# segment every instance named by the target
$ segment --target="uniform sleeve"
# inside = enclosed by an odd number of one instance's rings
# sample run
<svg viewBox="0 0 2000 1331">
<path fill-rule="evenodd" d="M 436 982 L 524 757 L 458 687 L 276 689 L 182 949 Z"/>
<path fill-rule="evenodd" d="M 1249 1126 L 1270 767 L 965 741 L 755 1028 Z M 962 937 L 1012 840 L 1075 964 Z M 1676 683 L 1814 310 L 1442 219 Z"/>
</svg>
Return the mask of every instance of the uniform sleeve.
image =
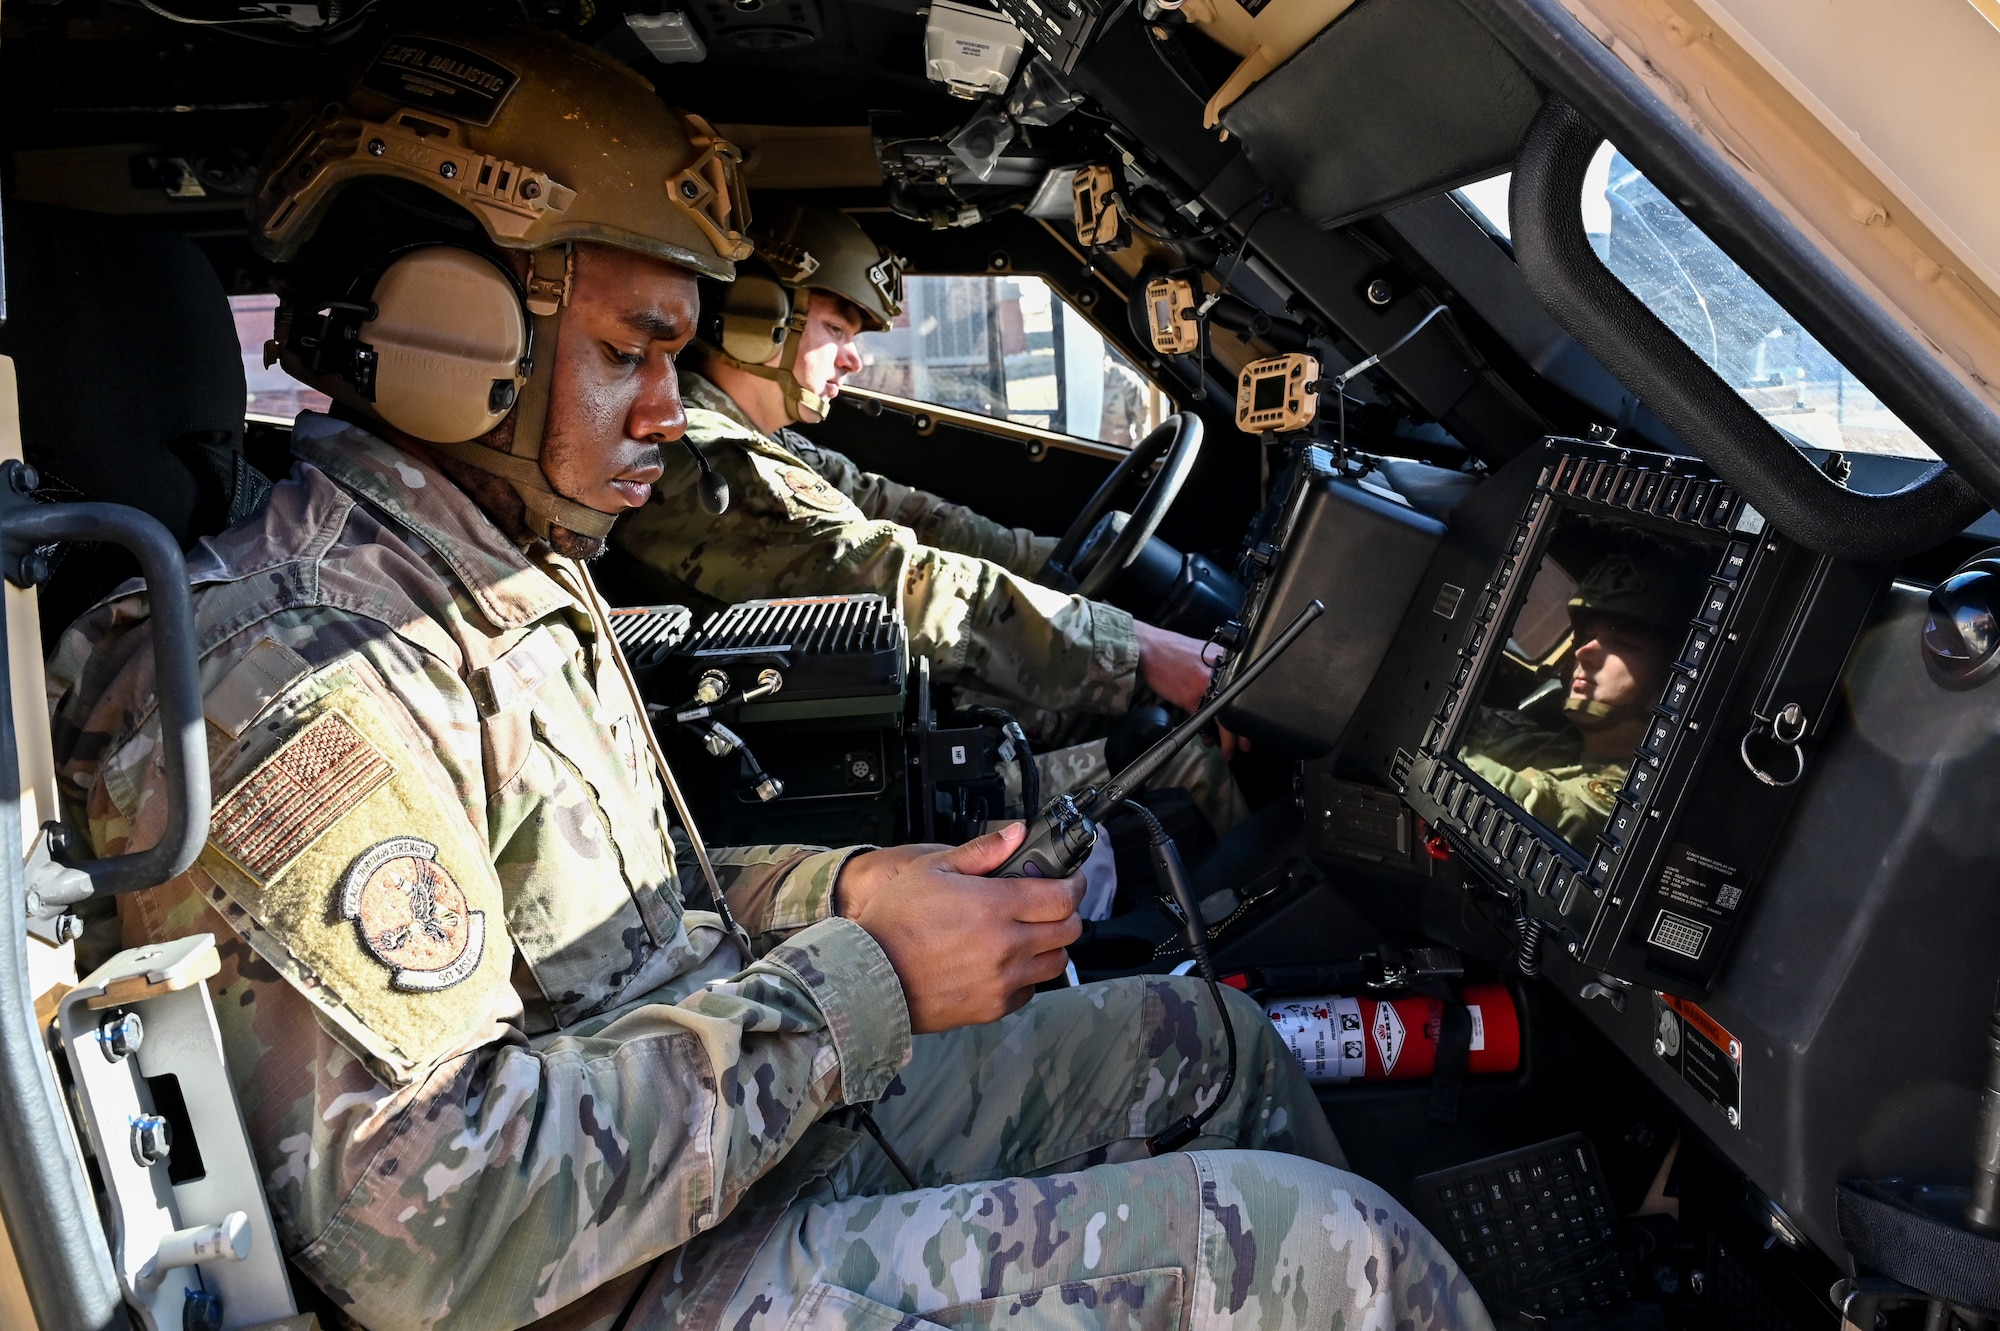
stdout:
<svg viewBox="0 0 2000 1331">
<path fill-rule="evenodd" d="M 808 846 L 780 845 L 770 846 L 710 848 L 710 858 L 734 917 L 749 935 L 759 956 L 793 933 L 835 915 L 835 885 L 848 860 L 871 847 L 853 846 L 832 850 Z M 682 883 L 701 883 L 701 872 L 689 849 L 682 845 L 679 866 Z"/>
<path fill-rule="evenodd" d="M 1058 539 L 1038 535 L 1028 529 L 1004 526 L 969 509 L 876 473 L 864 471 L 839 452 L 815 445 L 809 460 L 829 483 L 851 499 L 866 517 L 897 523 L 914 531 L 919 541 L 926 546 L 992 562 L 1016 575 L 1030 579 L 1044 566 Z"/>
<path fill-rule="evenodd" d="M 1047 709 L 1116 713 L 1128 708 L 1137 677 L 1138 647 L 1133 618 L 1119 609 L 1033 584 L 993 562 L 921 544 L 907 527 L 868 516 L 815 475 L 734 446 L 713 451 L 712 460 L 728 481 L 735 500 L 721 517 L 709 517 L 688 494 L 659 497 L 621 522 L 614 540 L 648 565 L 724 603 L 773 596 L 878 592 L 900 596 L 914 651 L 930 656 L 935 677 L 973 683 Z"/>
<path fill-rule="evenodd" d="M 287 1252 L 360 1323 L 380 1331 L 523 1325 L 715 1225 L 829 1108 L 878 1097 L 909 1054 L 910 1029 L 899 982 L 883 951 L 858 925 L 832 917 L 807 926 L 748 966 L 713 926 L 690 920 L 710 959 L 673 1000 L 634 1004 L 574 1032 L 533 1043 L 520 1034 L 497 876 L 437 751 L 453 743 L 418 723 L 427 710 L 354 659 L 288 690 L 233 744 L 217 740 L 215 834 L 198 865 L 174 883 L 129 899 L 129 920 L 168 936 L 206 927 L 226 936 L 229 960 L 217 982 L 217 1017 Z M 104 855 L 151 843 L 161 822 L 156 738 L 144 729 L 110 741 L 82 790 L 95 849 Z M 807 895 L 818 854 L 791 863 Z"/>
</svg>

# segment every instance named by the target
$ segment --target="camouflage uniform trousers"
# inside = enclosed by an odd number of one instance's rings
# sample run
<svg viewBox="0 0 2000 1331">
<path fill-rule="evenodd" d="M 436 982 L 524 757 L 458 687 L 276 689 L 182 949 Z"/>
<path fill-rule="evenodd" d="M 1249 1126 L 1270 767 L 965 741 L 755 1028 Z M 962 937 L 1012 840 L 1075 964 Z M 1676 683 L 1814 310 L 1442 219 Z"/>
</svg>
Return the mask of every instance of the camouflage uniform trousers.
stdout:
<svg viewBox="0 0 2000 1331">
<path fill-rule="evenodd" d="M 885 1136 L 925 1186 L 911 1191 L 880 1150 L 864 1141 L 793 1204 L 763 1243 L 716 1325 L 729 1331 L 783 1331 L 787 1328 L 1049 1327 L 1053 1329 L 1284 1327 L 1489 1330 L 1492 1323 L 1442 1245 L 1380 1188 L 1341 1168 L 1345 1161 L 1310 1088 L 1258 1005 L 1225 990 L 1241 1053 L 1235 1087 L 1189 1150 L 1148 1159 L 1144 1138 L 1214 1100 L 1226 1058 L 1222 1034 L 1205 987 L 1189 979 L 1145 977 L 1047 993 L 1002 1022 L 917 1039 L 912 1060 L 874 1112 Z M 672 1322 L 672 1308 L 654 1304 L 629 1325 L 654 1329 Z M 730 1241 L 728 1223 L 688 1248 Z"/>
<path fill-rule="evenodd" d="M 1250 809 L 1218 747 L 1197 739 L 1183 747 L 1145 787 L 1149 789 L 1185 788 L 1219 837 L 1249 816 Z M 1113 774 L 1106 755 L 1107 740 L 1099 739 L 1038 753 L 1034 760 L 1040 780 L 1040 796 L 1044 803 L 1055 795 L 1105 783 Z M 1009 808 L 1020 809 L 1022 796 L 1018 761 L 1000 764 L 1000 772 Z"/>
</svg>

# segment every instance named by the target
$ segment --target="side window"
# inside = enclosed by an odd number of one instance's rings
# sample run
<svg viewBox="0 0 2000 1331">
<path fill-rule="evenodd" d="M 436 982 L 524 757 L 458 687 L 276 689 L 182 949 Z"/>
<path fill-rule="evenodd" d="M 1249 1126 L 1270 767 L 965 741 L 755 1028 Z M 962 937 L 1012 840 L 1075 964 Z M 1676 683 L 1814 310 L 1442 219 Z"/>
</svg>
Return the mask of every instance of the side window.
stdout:
<svg viewBox="0 0 2000 1331">
<path fill-rule="evenodd" d="M 1936 455 L 1849 370 L 1838 361 L 1611 144 L 1601 146 L 1588 171 L 1580 201 L 1586 232 L 1609 269 L 1695 352 L 1772 423 L 1817 449 L 1931 459 Z M 1508 234 L 1506 175 L 1457 190 L 1458 199 L 1494 232 Z"/>
<path fill-rule="evenodd" d="M 238 295 L 229 297 L 244 367 L 247 391 L 246 415 L 280 418 L 289 423 L 303 410 L 323 411 L 331 404 L 328 396 L 293 379 L 276 365 L 266 368 L 263 362 L 265 342 L 270 339 L 278 298 L 274 295 Z"/>
<path fill-rule="evenodd" d="M 951 407 L 1123 447 L 1134 445 L 1174 410 L 1170 401 L 1039 277 L 914 276 L 907 278 L 904 312 L 891 329 L 859 338 L 863 368 L 850 382 L 885 394 Z"/>
</svg>

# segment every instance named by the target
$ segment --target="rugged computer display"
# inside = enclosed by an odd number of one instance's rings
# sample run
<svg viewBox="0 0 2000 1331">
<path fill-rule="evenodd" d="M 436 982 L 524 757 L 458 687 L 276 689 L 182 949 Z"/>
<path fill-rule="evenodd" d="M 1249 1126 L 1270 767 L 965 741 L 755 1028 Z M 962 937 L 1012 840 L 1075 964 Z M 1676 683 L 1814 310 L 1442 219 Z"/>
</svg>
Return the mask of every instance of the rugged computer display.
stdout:
<svg viewBox="0 0 2000 1331">
<path fill-rule="evenodd" d="M 1581 855 L 1588 855 L 1607 823 L 1673 671 L 1689 626 L 1697 618 L 1721 550 L 1717 541 L 1690 535 L 1663 535 L 1573 509 L 1562 509 L 1492 657 L 1491 666 L 1454 740 L 1454 754 L 1466 767 Z"/>
<path fill-rule="evenodd" d="M 1545 938 L 1609 974 L 1671 992 L 1704 996 L 1744 915 L 1800 784 L 1810 775 L 1812 742 L 1832 709 L 1839 668 L 1885 579 L 1883 570 L 1813 555 L 1782 535 L 1696 460 L 1550 439 L 1539 479 L 1483 589 L 1447 587 L 1434 613 L 1463 625 L 1458 663 L 1417 752 L 1399 761 L 1407 800 L 1478 872 L 1512 892 L 1537 948 Z"/>
</svg>

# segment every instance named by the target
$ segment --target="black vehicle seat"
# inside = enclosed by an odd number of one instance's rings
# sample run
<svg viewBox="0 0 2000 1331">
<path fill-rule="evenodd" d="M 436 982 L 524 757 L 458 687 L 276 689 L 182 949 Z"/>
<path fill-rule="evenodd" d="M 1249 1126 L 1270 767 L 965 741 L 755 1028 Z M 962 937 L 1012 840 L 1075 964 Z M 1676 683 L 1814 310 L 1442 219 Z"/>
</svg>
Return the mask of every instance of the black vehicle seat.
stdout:
<svg viewBox="0 0 2000 1331">
<path fill-rule="evenodd" d="M 185 548 L 258 508 L 270 483 L 243 459 L 246 381 L 228 300 L 212 265 L 185 236 L 132 220 L 8 201 L 3 212 L 7 323 L 0 330 L 0 352 L 15 360 L 25 457 L 42 476 L 38 499 L 103 501 L 131 505 L 160 520 Z M 138 569 L 135 560 L 116 546 L 88 545 L 64 548 L 40 597 L 44 647 L 51 650 L 67 625 Z"/>
</svg>

